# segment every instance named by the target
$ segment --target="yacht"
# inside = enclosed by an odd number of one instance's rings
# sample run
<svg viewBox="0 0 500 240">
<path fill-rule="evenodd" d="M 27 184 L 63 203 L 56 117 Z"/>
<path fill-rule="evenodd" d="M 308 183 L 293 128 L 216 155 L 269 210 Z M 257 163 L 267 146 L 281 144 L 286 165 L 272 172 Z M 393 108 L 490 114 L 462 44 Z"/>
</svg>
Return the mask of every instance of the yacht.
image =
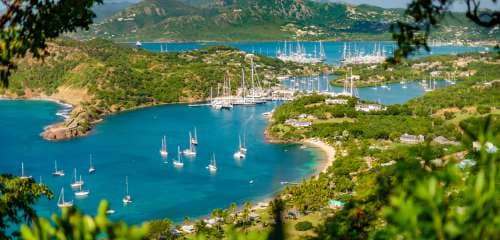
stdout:
<svg viewBox="0 0 500 240">
<path fill-rule="evenodd" d="M 75 189 L 80 187 L 84 184 L 84 180 L 83 182 L 82 178 L 80 174 L 80 178 L 81 179 L 77 180 L 77 176 L 76 167 L 74 170 L 74 181 L 75 182 L 71 183 L 71 187 Z"/>
<path fill-rule="evenodd" d="M 82 185 L 80 185 L 79 189 L 80 190 L 74 193 L 75 195 L 75 197 L 79 198 L 83 198 L 88 196 L 90 193 L 90 191 L 88 190 L 82 190 Z"/>
<path fill-rule="evenodd" d="M 183 167 L 184 164 L 181 157 L 180 146 L 178 146 L 178 156 L 176 160 L 173 160 L 173 163 L 175 167 Z"/>
<path fill-rule="evenodd" d="M 160 154 L 162 157 L 166 157 L 168 155 L 167 146 L 166 140 L 166 136 L 163 136 L 161 149 L 160 150 Z"/>
<path fill-rule="evenodd" d="M 217 171 L 216 161 L 215 158 L 215 154 L 213 154 L 213 158 L 211 159 L 209 164 L 206 168 L 211 172 L 213 172 Z"/>
<path fill-rule="evenodd" d="M 93 165 L 92 160 L 92 156 L 90 153 L 89 160 L 89 167 L 88 172 L 89 174 L 93 174 L 96 170 L 96 169 Z"/>
<path fill-rule="evenodd" d="M 234 153 L 233 157 L 237 159 L 241 159 L 245 158 L 246 148 L 243 147 L 241 139 L 241 135 L 239 138 L 239 146 L 238 150 Z"/>
<path fill-rule="evenodd" d="M 58 170 L 57 165 L 57 161 L 54 162 L 55 167 L 54 172 L 51 174 L 56 177 L 61 177 L 65 175 L 63 170 Z"/>
<path fill-rule="evenodd" d="M 64 188 L 61 188 L 61 189 L 57 205 L 59 208 L 63 208 L 72 207 L 73 205 L 73 201 L 69 202 L 66 202 L 64 199 Z"/>
<path fill-rule="evenodd" d="M 128 180 L 128 176 L 126 176 L 125 180 L 126 190 L 126 194 L 123 198 L 122 201 L 125 205 L 132 203 L 132 199 L 129 193 Z"/>
<path fill-rule="evenodd" d="M 25 163 L 21 162 L 21 176 L 18 178 L 23 179 L 32 179 L 32 176 L 26 176 L 24 170 L 24 164 Z"/>
<path fill-rule="evenodd" d="M 192 140 L 191 132 L 189 132 L 189 148 L 184 150 L 183 153 L 183 154 L 187 156 L 192 157 L 196 156 L 196 152 L 195 147 L 192 142 L 191 140 Z"/>
<path fill-rule="evenodd" d="M 194 136 L 195 137 L 191 138 L 191 144 L 196 145 L 198 145 L 197 130 L 195 126 L 194 131 Z"/>
</svg>

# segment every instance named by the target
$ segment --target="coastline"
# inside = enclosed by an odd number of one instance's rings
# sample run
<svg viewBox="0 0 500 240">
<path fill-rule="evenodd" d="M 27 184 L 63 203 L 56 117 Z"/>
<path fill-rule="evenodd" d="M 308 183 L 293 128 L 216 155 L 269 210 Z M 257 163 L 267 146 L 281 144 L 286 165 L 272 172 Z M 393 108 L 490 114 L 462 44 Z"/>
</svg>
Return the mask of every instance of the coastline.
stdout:
<svg viewBox="0 0 500 240">
<path fill-rule="evenodd" d="M 314 148 L 319 149 L 322 155 L 324 156 L 322 160 L 320 160 L 318 165 L 317 166 L 317 172 L 312 176 L 315 177 L 319 177 L 319 174 L 324 173 L 325 173 L 335 160 L 335 156 L 336 152 L 334 147 L 323 141 L 315 138 L 309 138 L 301 141 L 301 143 L 307 146 Z"/>
</svg>

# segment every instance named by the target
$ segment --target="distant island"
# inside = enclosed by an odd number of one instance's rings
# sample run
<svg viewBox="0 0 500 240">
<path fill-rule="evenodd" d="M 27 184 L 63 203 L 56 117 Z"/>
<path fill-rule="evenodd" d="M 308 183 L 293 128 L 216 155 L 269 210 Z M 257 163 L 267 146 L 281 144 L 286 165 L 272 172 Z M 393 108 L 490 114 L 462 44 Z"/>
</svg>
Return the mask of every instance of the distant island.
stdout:
<svg viewBox="0 0 500 240">
<path fill-rule="evenodd" d="M 120 11 L 94 24 L 89 31 L 77 33 L 76 37 L 84 39 L 91 39 L 97 37 L 109 39 L 116 41 L 135 41 L 139 40 L 150 41 L 255 41 L 296 39 L 305 40 L 390 40 L 391 36 L 388 30 L 393 22 L 403 19 L 404 9 L 388 9 L 367 5 L 353 5 L 321 1 L 299 0 L 284 0 L 279 2 L 272 0 L 245 0 L 227 1 L 205 0 L 144 0 Z M 492 29 L 482 28 L 465 20 L 465 13 L 455 13 L 446 19 L 437 31 L 433 32 L 431 37 L 443 41 L 472 41 L 500 39 L 500 29 Z"/>
</svg>

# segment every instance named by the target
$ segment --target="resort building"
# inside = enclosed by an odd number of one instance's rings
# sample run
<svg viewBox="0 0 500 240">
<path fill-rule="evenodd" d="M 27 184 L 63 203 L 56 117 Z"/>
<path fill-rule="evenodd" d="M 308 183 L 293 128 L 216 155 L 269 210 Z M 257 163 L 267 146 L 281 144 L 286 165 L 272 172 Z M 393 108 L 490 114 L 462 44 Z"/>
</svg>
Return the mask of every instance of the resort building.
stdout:
<svg viewBox="0 0 500 240">
<path fill-rule="evenodd" d="M 348 99 L 338 98 L 334 98 L 336 99 L 326 99 L 325 102 L 327 105 L 346 105 L 348 103 Z"/>
<path fill-rule="evenodd" d="M 379 104 L 358 104 L 355 106 L 355 110 L 358 111 L 368 112 L 377 111 L 381 111 L 385 109 Z"/>
<path fill-rule="evenodd" d="M 450 140 L 442 136 L 439 136 L 435 138 L 434 137 L 433 142 L 441 145 L 453 145 L 455 146 L 460 144 L 459 142 Z"/>
<path fill-rule="evenodd" d="M 285 122 L 286 125 L 290 125 L 291 126 L 300 128 L 301 127 L 310 127 L 312 124 L 312 122 L 308 121 L 300 121 L 296 119 L 287 119 Z"/>
<path fill-rule="evenodd" d="M 424 136 L 422 135 L 417 135 L 419 136 L 414 135 L 410 135 L 406 133 L 401 136 L 400 137 L 400 142 L 406 144 L 418 144 L 424 142 Z"/>
<path fill-rule="evenodd" d="M 344 207 L 344 203 L 340 201 L 332 199 L 330 199 L 328 203 L 329 207 L 333 209 L 340 209 Z"/>
<path fill-rule="evenodd" d="M 195 228 L 194 225 L 184 225 L 181 227 L 181 231 L 188 234 L 195 232 Z"/>
</svg>

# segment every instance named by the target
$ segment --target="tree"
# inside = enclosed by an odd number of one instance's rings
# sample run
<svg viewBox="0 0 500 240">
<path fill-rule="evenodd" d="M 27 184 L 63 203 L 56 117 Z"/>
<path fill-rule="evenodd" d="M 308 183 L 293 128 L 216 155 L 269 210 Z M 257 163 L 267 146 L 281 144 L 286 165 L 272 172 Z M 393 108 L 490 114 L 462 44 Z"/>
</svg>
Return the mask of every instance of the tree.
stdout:
<svg viewBox="0 0 500 240">
<path fill-rule="evenodd" d="M 113 222 L 108 219 L 106 215 L 108 208 L 108 201 L 102 201 L 99 206 L 97 215 L 94 217 L 84 214 L 77 209 L 72 207 L 63 209 L 62 215 L 53 214 L 51 223 L 48 219 L 42 218 L 34 220 L 32 226 L 22 225 L 21 230 L 22 238 L 26 240 L 51 239 L 71 239 L 75 240 L 98 239 L 122 239 L 139 240 L 144 239 L 148 232 L 149 225 L 135 226 L 129 226 L 123 222 Z"/>
<path fill-rule="evenodd" d="M 32 206 L 39 198 L 43 197 L 52 198 L 53 195 L 46 185 L 36 183 L 31 179 L 23 179 L 10 175 L 0 175 L 0 239 L 12 239 L 20 234 L 17 232 L 9 233 L 7 232 L 11 225 L 9 224 L 15 224 L 26 223 L 36 219 L 37 217 L 36 213 Z"/>
<path fill-rule="evenodd" d="M 423 0 L 413 0 L 408 6 L 404 14 L 409 17 L 408 20 L 398 21 L 391 26 L 391 31 L 393 35 L 393 39 L 397 42 L 398 47 L 394 53 L 393 57 L 389 59 L 389 62 L 396 63 L 402 59 L 407 57 L 412 53 L 422 48 L 429 52 L 430 50 L 427 41 L 430 35 L 432 29 L 438 27 L 445 17 L 452 15 L 450 8 L 452 4 L 458 2 L 457 0 L 441 0 L 437 1 Z M 466 6 L 466 10 L 465 14 L 468 19 L 477 25 L 488 28 L 497 27 L 500 23 L 500 12 L 496 10 L 481 10 L 481 5 L 479 0 L 464 0 Z M 490 0 L 496 4 L 498 0 Z"/>
<path fill-rule="evenodd" d="M 87 29 L 95 15 L 90 8 L 95 4 L 102 4 L 103 0 L 60 0 L 56 1 L 46 0 L 2 0 L 0 4 L 3 4 L 6 10 L 4 14 L 0 17 L 0 48 L 0 81 L 4 86 L 8 86 L 8 78 L 12 70 L 16 67 L 14 59 L 18 57 L 24 57 L 27 53 L 31 53 L 35 58 L 42 58 L 48 54 L 46 41 L 50 39 L 55 38 L 64 33 L 76 31 L 79 28 Z"/>
</svg>

